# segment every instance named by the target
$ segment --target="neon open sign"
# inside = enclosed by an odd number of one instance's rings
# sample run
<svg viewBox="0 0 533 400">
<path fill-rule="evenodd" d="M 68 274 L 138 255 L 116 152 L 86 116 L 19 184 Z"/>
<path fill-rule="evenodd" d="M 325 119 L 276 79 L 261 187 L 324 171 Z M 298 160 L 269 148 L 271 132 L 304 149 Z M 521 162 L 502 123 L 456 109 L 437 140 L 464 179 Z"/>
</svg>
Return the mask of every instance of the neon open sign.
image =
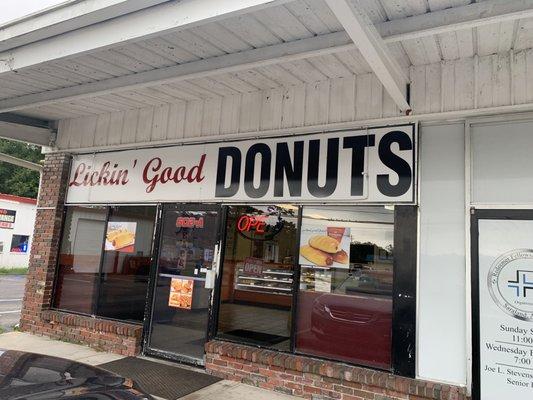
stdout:
<svg viewBox="0 0 533 400">
<path fill-rule="evenodd" d="M 241 232 L 254 232 L 261 235 L 265 234 L 266 222 L 267 216 L 265 215 L 254 216 L 246 215 L 242 215 L 239 219 L 237 223 L 237 229 Z"/>
<path fill-rule="evenodd" d="M 204 218 L 202 217 L 197 218 L 193 217 L 178 217 L 176 221 L 176 227 L 181 228 L 203 228 L 204 226 Z"/>
<path fill-rule="evenodd" d="M 278 208 L 268 209 L 268 213 L 256 215 L 252 214 L 242 214 L 237 220 L 236 225 L 236 229 L 239 233 L 239 234 L 248 239 L 265 241 L 266 240 L 270 240 L 279 233 L 280 233 L 284 226 L 285 220 L 280 216 Z"/>
</svg>

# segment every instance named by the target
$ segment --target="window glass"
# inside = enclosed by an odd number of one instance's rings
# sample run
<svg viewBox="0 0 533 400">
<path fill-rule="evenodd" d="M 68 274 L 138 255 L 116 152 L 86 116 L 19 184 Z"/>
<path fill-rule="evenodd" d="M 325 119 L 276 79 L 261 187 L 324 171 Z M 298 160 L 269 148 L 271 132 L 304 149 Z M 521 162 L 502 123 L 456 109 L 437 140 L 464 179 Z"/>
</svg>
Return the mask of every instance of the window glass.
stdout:
<svg viewBox="0 0 533 400">
<path fill-rule="evenodd" d="M 28 252 L 29 246 L 29 238 L 31 238 L 27 235 L 16 235 L 16 234 L 12 236 L 12 238 L 10 252 L 13 253 L 22 253 L 24 254 Z"/>
<path fill-rule="evenodd" d="M 393 251 L 394 212 L 381 206 L 366 207 L 323 206 L 318 208 L 303 207 L 299 261 L 301 268 L 297 314 L 296 347 L 298 352 L 386 369 L 391 367 Z"/>
<path fill-rule="evenodd" d="M 83 313 L 92 314 L 94 310 L 94 301 L 96 294 L 96 287 L 101 257 L 107 211 L 105 207 L 69 207 L 66 213 L 60 249 L 54 305 L 58 308 Z"/>
<path fill-rule="evenodd" d="M 105 236 L 105 240 L 101 281 L 99 292 L 97 314 L 99 316 L 124 320 L 142 321 L 144 314 L 150 267 L 154 228 L 156 213 L 156 206 L 123 206 L 111 208 Z"/>
<path fill-rule="evenodd" d="M 290 337 L 293 278 L 293 266 L 295 262 L 297 233 L 297 220 L 298 208 L 290 205 L 276 206 L 234 206 L 229 208 L 221 288 L 221 303 L 219 313 L 218 336 L 229 339 L 286 350 L 290 350 Z"/>
</svg>

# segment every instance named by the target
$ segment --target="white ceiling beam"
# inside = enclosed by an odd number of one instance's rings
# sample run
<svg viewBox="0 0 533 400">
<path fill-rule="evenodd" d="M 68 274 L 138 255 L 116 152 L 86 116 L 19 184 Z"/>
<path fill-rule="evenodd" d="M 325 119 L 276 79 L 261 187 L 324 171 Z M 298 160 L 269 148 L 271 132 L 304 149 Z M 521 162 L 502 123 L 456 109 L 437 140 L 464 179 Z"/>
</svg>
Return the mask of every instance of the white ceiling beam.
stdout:
<svg viewBox="0 0 533 400">
<path fill-rule="evenodd" d="M 290 0 L 200 0 L 174 0 L 122 16 L 78 29 L 56 36 L 0 53 L 0 74 L 49 61 L 80 55 L 93 51 L 100 50 L 127 42 L 188 28 L 238 15 L 289 2 Z"/>
<path fill-rule="evenodd" d="M 344 32 L 338 32 L 245 51 L 182 64 L 108 79 L 90 83 L 0 100 L 0 113 L 45 105 L 62 101 L 70 101 L 82 98 L 124 91 L 173 82 L 197 78 L 203 78 L 215 75 L 240 71 L 285 62 L 346 50 L 355 48 L 352 41 Z"/>
<path fill-rule="evenodd" d="M 72 1 L 61 4 L 7 23 L 0 25 L 0 52 L 65 33 L 77 29 L 117 17 L 162 3 L 169 0 L 85 0 L 83 1 Z"/>
<path fill-rule="evenodd" d="M 0 137 L 3 138 L 43 146 L 52 146 L 55 139 L 55 133 L 48 129 L 35 127 L 8 122 L 0 122 Z"/>
<path fill-rule="evenodd" d="M 0 112 L 20 110 L 48 104 L 138 88 L 199 77 L 211 76 L 226 72 L 234 72 L 262 66 L 354 49 L 355 45 L 345 31 L 329 34 L 254 50 L 194 62 L 102 81 L 10 99 L 0 100 Z M 522 16 L 533 16 L 533 0 L 488 0 L 484 2 L 437 11 L 421 15 L 377 24 L 377 32 L 383 32 L 385 42 L 394 42 L 441 33 L 445 30 L 463 29 L 466 23 L 470 27 L 480 26 L 490 21 L 495 22 L 516 19 Z"/>
<path fill-rule="evenodd" d="M 42 172 L 43 167 L 39 164 L 27 161 L 4 153 L 0 153 L 0 162 L 4 162 L 8 163 L 25 168 L 39 172 Z"/>
<path fill-rule="evenodd" d="M 533 17 L 533 0 L 488 0 L 467 5 L 446 9 L 377 24 L 376 28 L 387 43 L 396 42 L 466 29 L 502 22 Z"/>
<path fill-rule="evenodd" d="M 347 0 L 325 0 L 328 5 L 346 31 L 385 89 L 402 112 L 408 112 L 411 108 L 406 99 L 406 94 L 408 81 L 398 63 L 391 55 L 387 46 L 373 24 L 360 5 L 358 0 L 350 2 Z"/>
<path fill-rule="evenodd" d="M 90 22 L 95 22 L 97 13 L 84 16 L 82 10 L 76 10 L 75 15 L 82 20 L 53 24 L 64 17 L 60 8 L 58 16 L 53 13 L 37 17 L 36 21 L 25 19 L 18 24 L 7 26 L 3 37 L 0 27 L 0 74 L 6 72 L 66 57 L 78 55 L 106 47 L 110 47 L 118 41 L 139 39 L 141 34 L 137 26 L 127 23 L 123 17 L 110 21 L 85 27 Z M 430 36 L 435 34 L 466 29 L 499 22 L 533 17 L 533 0 L 488 0 L 464 6 L 455 7 L 377 24 L 376 28 L 385 41 L 390 43 Z M 203 21 L 197 15 L 193 15 L 191 20 L 179 19 L 170 24 L 163 21 L 150 25 L 145 31 L 146 35 L 160 34 L 157 29 L 183 29 Z M 3 47 L 16 47 L 12 45 L 2 44 L 2 38 L 14 41 L 21 40 L 20 45 L 26 43 L 31 36 L 36 40 L 40 39 L 39 35 L 45 26 L 46 39 L 19 47 L 10 51 L 2 51 Z M 176 5 L 174 1 L 145 11 L 146 18 L 154 18 L 164 6 L 166 11 L 174 10 L 185 5 Z M 112 3 L 116 3 L 115 14 L 119 13 L 118 3 L 133 3 L 128 5 L 133 11 L 137 0 L 95 0 L 103 10 L 105 2 L 110 8 Z M 268 0 L 251 1 L 255 6 L 248 4 L 249 8 L 243 8 L 239 13 L 245 13 L 255 9 L 272 5 Z M 208 13 L 213 20 L 230 16 L 228 9 L 224 15 L 221 10 Z M 137 25 L 142 17 L 140 11 L 126 17 Z M 206 4 L 210 2 L 225 3 L 220 0 L 193 0 Z M 76 26 L 86 28 L 60 35 L 61 31 L 73 30 Z M 123 26 L 130 24 L 130 29 L 122 30 Z M 162 0 L 149 0 L 151 5 Z M 124 32 L 118 39 L 117 32 Z M 276 4 L 286 2 L 281 0 L 277 0 Z M 97 4 L 92 6 L 97 10 Z M 46 19 L 40 22 L 41 17 Z M 23 35 L 19 38 L 15 35 Z"/>
</svg>

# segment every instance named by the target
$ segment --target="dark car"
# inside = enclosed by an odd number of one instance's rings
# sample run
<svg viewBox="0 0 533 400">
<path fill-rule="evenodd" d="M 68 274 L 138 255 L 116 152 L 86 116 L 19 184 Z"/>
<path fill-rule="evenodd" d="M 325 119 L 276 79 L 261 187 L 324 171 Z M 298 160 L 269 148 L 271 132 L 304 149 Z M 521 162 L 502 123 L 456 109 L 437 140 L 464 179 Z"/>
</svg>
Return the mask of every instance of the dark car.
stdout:
<svg viewBox="0 0 533 400">
<path fill-rule="evenodd" d="M 51 399 L 122 400 L 154 400 L 151 396 L 145 393 L 130 379 L 121 377 L 105 370 L 65 359 L 37 354 L 10 350 L 6 351 L 0 350 L 0 400 L 47 400 Z"/>
</svg>

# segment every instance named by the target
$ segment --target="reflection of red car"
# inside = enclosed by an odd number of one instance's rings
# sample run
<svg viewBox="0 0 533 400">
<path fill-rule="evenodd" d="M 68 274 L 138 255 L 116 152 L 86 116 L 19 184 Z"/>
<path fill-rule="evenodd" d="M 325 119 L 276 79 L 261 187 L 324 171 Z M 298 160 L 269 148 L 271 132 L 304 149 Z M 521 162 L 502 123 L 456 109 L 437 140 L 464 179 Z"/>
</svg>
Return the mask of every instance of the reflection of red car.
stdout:
<svg viewBox="0 0 533 400">
<path fill-rule="evenodd" d="M 366 365 L 384 369 L 390 369 L 391 359 L 392 300 L 390 297 L 371 295 L 343 295 L 305 291 L 300 293 L 297 327 L 297 349 L 301 352 L 327 358 L 338 359 L 353 363 Z"/>
</svg>

